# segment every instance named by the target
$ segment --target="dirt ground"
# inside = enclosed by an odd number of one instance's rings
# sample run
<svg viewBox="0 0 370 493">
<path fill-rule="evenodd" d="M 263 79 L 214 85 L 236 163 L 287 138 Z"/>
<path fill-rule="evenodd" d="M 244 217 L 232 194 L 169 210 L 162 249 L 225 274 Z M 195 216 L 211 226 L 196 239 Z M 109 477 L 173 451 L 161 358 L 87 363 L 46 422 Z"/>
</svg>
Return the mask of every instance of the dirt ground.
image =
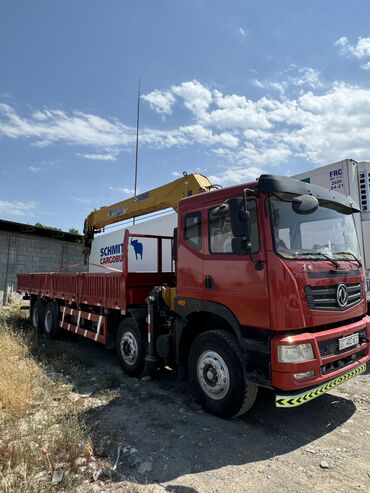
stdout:
<svg viewBox="0 0 370 493">
<path fill-rule="evenodd" d="M 115 472 L 103 470 L 77 490 L 83 492 L 144 492 L 148 493 L 167 492 L 179 493 L 252 492 L 345 492 L 370 491 L 370 367 L 367 373 L 345 383 L 334 391 L 299 408 L 288 410 L 274 408 L 272 392 L 261 390 L 255 408 L 242 418 L 226 421 L 206 414 L 192 398 L 188 384 L 178 381 L 174 373 L 166 369 L 150 380 L 140 380 L 127 377 L 121 371 L 114 352 L 108 351 L 91 342 L 70 340 L 70 343 L 93 362 L 73 383 L 73 399 L 85 399 L 83 418 L 92 431 L 95 448 L 112 468 L 118 456 Z M 107 379 L 112 382 L 112 397 L 107 404 L 99 396 L 103 384 L 107 388 Z"/>
</svg>

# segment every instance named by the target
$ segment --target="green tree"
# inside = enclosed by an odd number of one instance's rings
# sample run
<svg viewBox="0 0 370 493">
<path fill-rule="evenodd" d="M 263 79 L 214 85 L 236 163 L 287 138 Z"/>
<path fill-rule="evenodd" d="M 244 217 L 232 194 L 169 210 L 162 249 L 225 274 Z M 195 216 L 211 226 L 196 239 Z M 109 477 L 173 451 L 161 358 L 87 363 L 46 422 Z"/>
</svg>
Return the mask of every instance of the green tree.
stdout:
<svg viewBox="0 0 370 493">
<path fill-rule="evenodd" d="M 46 226 L 38 222 L 36 224 L 35 222 L 35 227 L 37 227 L 50 230 L 57 231 L 63 231 L 59 228 L 48 226 Z"/>
</svg>

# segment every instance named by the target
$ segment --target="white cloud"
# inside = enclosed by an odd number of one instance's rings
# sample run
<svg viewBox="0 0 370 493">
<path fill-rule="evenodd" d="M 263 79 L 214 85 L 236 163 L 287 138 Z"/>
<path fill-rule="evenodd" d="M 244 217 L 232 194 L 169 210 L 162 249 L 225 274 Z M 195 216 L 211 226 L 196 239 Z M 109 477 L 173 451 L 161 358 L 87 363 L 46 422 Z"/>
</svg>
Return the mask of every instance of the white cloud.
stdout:
<svg viewBox="0 0 370 493">
<path fill-rule="evenodd" d="M 47 118 L 47 114 L 41 111 L 37 111 L 32 114 L 33 118 L 38 121 L 45 121 Z"/>
<path fill-rule="evenodd" d="M 84 158 L 92 160 L 109 161 L 116 161 L 117 159 L 116 155 L 112 154 L 113 153 L 99 154 L 95 153 L 91 154 L 87 153 L 78 153 L 77 155 Z"/>
<path fill-rule="evenodd" d="M 172 106 L 175 102 L 175 98 L 171 92 L 165 91 L 156 90 L 140 97 L 144 100 L 150 103 L 151 108 L 159 113 L 164 114 L 170 114 L 172 110 Z"/>
<path fill-rule="evenodd" d="M 266 85 L 264 82 L 257 79 L 251 79 L 250 83 L 256 87 L 263 89 L 267 86 Z"/>
<path fill-rule="evenodd" d="M 185 82 L 178 86 L 172 86 L 171 90 L 173 94 L 183 99 L 185 107 L 189 109 L 197 118 L 206 112 L 209 106 L 212 101 L 212 92 L 207 88 L 197 81 L 194 80 L 189 82 Z"/>
<path fill-rule="evenodd" d="M 337 160 L 343 156 L 359 160 L 369 159 L 368 141 L 370 133 L 370 90 L 348 85 L 342 83 L 334 85 L 330 91 L 323 95 L 315 95 L 311 92 L 304 94 L 297 103 L 301 111 L 301 122 L 298 128 L 290 132 L 286 132 L 283 138 L 285 143 L 292 148 L 294 152 L 316 163 L 326 163 Z"/>
<path fill-rule="evenodd" d="M 248 100 L 245 96 L 233 95 L 223 95 L 220 91 L 216 90 L 213 95 L 216 108 L 202 115 L 201 120 L 205 125 L 214 127 L 218 129 L 255 128 L 269 128 L 271 125 L 266 117 L 266 113 L 259 101 L 255 102 Z"/>
<path fill-rule="evenodd" d="M 298 76 L 294 77 L 290 77 L 288 78 L 290 82 L 298 86 L 307 86 L 313 88 L 321 87 L 322 85 L 320 79 L 320 75 L 318 71 L 312 68 L 303 68 L 298 71 L 299 72 Z"/>
<path fill-rule="evenodd" d="M 0 214 L 4 215 L 17 216 L 33 216 L 34 212 L 38 205 L 38 203 L 34 201 L 29 201 L 25 202 L 21 201 L 14 201 L 0 200 Z"/>
<path fill-rule="evenodd" d="M 345 36 L 338 39 L 335 43 L 335 45 L 340 47 L 340 53 L 344 55 L 353 56 L 359 59 L 367 58 L 370 57 L 370 37 L 359 37 L 356 44 L 351 44 L 346 36 Z"/>
<path fill-rule="evenodd" d="M 110 161 L 114 161 L 121 150 L 132 150 L 135 144 L 136 136 L 136 129 L 129 127 L 116 119 L 110 119 L 77 111 L 69 113 L 58 110 L 44 109 L 34 113 L 29 118 L 19 115 L 11 105 L 0 104 L 0 134 L 14 139 L 28 139 L 32 145 L 41 148 L 60 142 L 71 145 L 82 146 L 98 152 L 86 152 L 77 154 L 87 159 Z M 222 133 L 220 135 L 210 134 L 207 130 L 202 137 L 202 130 L 191 125 L 168 130 L 160 130 L 153 128 L 142 128 L 140 135 L 140 144 L 158 149 L 176 146 L 183 146 L 201 142 L 206 145 L 213 145 L 222 142 L 233 147 L 236 143 L 236 137 Z M 197 112 L 202 106 L 205 110 L 207 105 L 201 101 L 201 93 L 208 94 L 208 89 L 202 87 L 200 83 L 183 83 L 180 88 L 183 93 L 185 105 Z M 194 95 L 196 99 L 192 100 L 190 94 Z"/>
<path fill-rule="evenodd" d="M 129 196 L 134 196 L 134 189 L 131 189 L 126 187 L 108 186 L 109 190 L 116 192 L 119 192 Z M 139 190 L 137 190 L 137 193 L 139 193 Z"/>
<path fill-rule="evenodd" d="M 76 145 L 91 146 L 98 148 L 123 147 L 130 145 L 135 142 L 135 129 L 129 127 L 114 119 L 103 118 L 99 116 L 77 111 L 69 113 L 59 110 L 44 109 L 34 113 L 28 118 L 19 115 L 14 108 L 7 104 L 0 104 L 0 133 L 11 138 L 24 138 L 32 140 L 33 144 L 39 147 L 44 147 L 56 142 L 63 142 Z"/>
<path fill-rule="evenodd" d="M 287 81 L 262 80 L 256 79 L 251 79 L 250 81 L 251 85 L 261 89 L 271 89 L 278 92 L 282 95 L 283 95 L 288 87 L 288 85 Z"/>
<path fill-rule="evenodd" d="M 228 184 L 248 182 L 252 182 L 256 180 L 263 172 L 263 168 L 253 167 L 231 167 L 224 170 L 218 175 L 213 175 L 209 177 L 211 182 L 215 184 Z"/>
<path fill-rule="evenodd" d="M 181 140 L 200 143 L 212 145 L 214 154 L 225 161 L 225 168 L 229 162 L 246 169 L 276 166 L 286 163 L 292 158 L 310 160 L 316 163 L 324 163 L 350 156 L 356 159 L 368 159 L 368 148 L 366 144 L 370 130 L 370 89 L 340 83 L 335 83 L 330 86 L 324 86 L 321 82 L 317 71 L 305 68 L 297 71 L 297 76 L 290 76 L 289 84 L 312 87 L 310 92 L 301 91 L 300 97 L 289 99 L 286 95 L 280 99 L 264 97 L 256 100 L 251 100 L 244 96 L 235 94 L 224 94 L 219 91 L 204 88 L 211 97 L 200 111 L 193 112 L 197 116 L 195 124 L 178 128 L 177 138 Z M 241 168 L 237 167 L 232 173 L 225 173 L 221 176 L 226 180 L 240 176 Z M 200 93 L 200 83 L 192 81 Z M 311 90 L 320 88 L 320 93 L 316 94 Z"/>
<path fill-rule="evenodd" d="M 201 125 L 193 125 L 185 127 L 180 127 L 179 131 L 182 136 L 186 137 L 190 137 L 191 141 L 201 144 L 212 145 L 223 145 L 227 147 L 232 147 L 236 148 L 238 146 L 239 142 L 238 138 L 231 133 L 222 132 L 217 134 L 213 133 L 212 130 Z"/>
<path fill-rule="evenodd" d="M 43 168 L 36 166 L 32 166 L 32 165 L 28 168 L 32 173 L 36 173 L 41 171 L 42 169 Z"/>
<path fill-rule="evenodd" d="M 318 164 L 328 163 L 349 157 L 359 160 L 369 160 L 370 110 L 370 88 L 342 83 L 322 84 L 318 71 L 308 68 L 288 67 L 284 91 L 253 99 L 244 94 L 227 93 L 207 86 L 195 80 L 173 86 L 160 92 L 172 94 L 175 100 L 171 107 L 173 114 L 178 109 L 187 109 L 191 112 L 184 124 L 170 126 L 164 122 L 158 127 L 141 129 L 140 145 L 159 150 L 174 147 L 188 148 L 194 145 L 203 147 L 206 156 L 212 156 L 221 166 L 219 173 L 212 172 L 218 179 L 226 182 L 254 179 L 253 172 L 271 168 L 285 170 L 290 162 L 303 160 Z M 93 159 L 113 160 L 123 148 L 133 150 L 135 139 L 135 130 L 114 119 L 78 112 L 69 113 L 45 108 L 26 117 L 19 115 L 11 106 L 2 104 L 0 108 L 0 134 L 13 138 L 27 138 L 32 143 L 49 145 L 60 141 L 86 147 L 86 152 L 80 152 L 83 157 Z M 134 191 L 128 188 L 110 187 L 114 191 L 132 196 Z M 268 81 L 261 81 L 261 88 L 272 87 Z"/>
<path fill-rule="evenodd" d="M 268 80 L 251 79 L 250 83 L 254 86 L 263 89 L 272 89 L 278 92 L 282 95 L 289 91 L 291 92 L 295 89 L 302 89 L 306 87 L 314 89 L 324 87 L 324 85 L 320 78 L 320 72 L 314 68 L 306 67 L 299 68 L 292 63 L 286 70 L 278 72 L 275 76 L 277 80 L 272 79 Z"/>
<path fill-rule="evenodd" d="M 142 100 L 149 102 L 150 105 L 156 112 L 164 114 L 170 114 L 177 97 L 178 98 L 182 99 L 186 108 L 188 108 L 196 117 L 206 111 L 212 99 L 212 95 L 211 91 L 194 79 L 193 81 L 185 82 L 179 85 L 174 85 L 168 90 L 159 90 L 157 89 L 147 94 L 142 96 Z"/>
<path fill-rule="evenodd" d="M 240 34 L 243 38 L 247 36 L 247 31 L 241 27 L 240 26 L 239 31 Z"/>
<path fill-rule="evenodd" d="M 92 199 L 79 197 L 71 197 L 73 200 L 79 203 L 85 204 L 89 204 L 92 203 Z"/>
</svg>

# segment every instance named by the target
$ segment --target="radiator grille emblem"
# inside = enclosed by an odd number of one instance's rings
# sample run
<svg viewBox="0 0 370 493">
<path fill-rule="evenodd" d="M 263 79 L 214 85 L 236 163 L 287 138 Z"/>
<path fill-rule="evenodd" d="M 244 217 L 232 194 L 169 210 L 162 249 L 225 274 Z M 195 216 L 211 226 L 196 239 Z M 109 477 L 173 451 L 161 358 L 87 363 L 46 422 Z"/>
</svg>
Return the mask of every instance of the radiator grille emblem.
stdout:
<svg viewBox="0 0 370 493">
<path fill-rule="evenodd" d="M 337 288 L 336 297 L 338 306 L 342 308 L 346 306 L 348 302 L 348 292 L 347 288 L 345 284 L 339 284 Z"/>
</svg>

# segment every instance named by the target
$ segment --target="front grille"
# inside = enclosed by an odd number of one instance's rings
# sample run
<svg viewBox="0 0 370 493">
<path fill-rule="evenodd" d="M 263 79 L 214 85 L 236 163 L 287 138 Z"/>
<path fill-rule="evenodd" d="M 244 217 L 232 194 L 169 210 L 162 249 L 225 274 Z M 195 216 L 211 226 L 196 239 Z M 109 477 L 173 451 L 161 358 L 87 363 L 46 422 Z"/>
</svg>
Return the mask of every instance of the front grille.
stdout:
<svg viewBox="0 0 370 493">
<path fill-rule="evenodd" d="M 361 301 L 363 296 L 362 290 L 362 286 L 360 283 L 352 284 L 346 284 L 342 283 L 346 286 L 348 293 L 348 299 L 347 304 L 343 307 L 339 306 L 337 299 L 337 293 L 338 285 L 320 286 L 306 286 L 305 290 L 306 290 L 307 301 L 310 308 L 318 310 L 331 310 L 336 311 L 345 310 L 353 306 Z"/>
<path fill-rule="evenodd" d="M 327 375 L 331 373 L 340 369 L 344 368 L 349 365 L 360 359 L 366 355 L 364 351 L 360 351 L 360 352 L 343 358 L 327 364 L 321 366 L 321 374 L 323 375 Z"/>
<path fill-rule="evenodd" d="M 336 339 L 331 339 L 320 341 L 318 343 L 320 354 L 323 357 L 338 355 L 347 351 L 354 349 L 356 346 L 345 349 L 341 351 L 339 349 L 339 338 L 334 338 Z M 361 344 L 366 338 L 366 334 L 365 330 L 359 332 L 359 343 Z"/>
</svg>

